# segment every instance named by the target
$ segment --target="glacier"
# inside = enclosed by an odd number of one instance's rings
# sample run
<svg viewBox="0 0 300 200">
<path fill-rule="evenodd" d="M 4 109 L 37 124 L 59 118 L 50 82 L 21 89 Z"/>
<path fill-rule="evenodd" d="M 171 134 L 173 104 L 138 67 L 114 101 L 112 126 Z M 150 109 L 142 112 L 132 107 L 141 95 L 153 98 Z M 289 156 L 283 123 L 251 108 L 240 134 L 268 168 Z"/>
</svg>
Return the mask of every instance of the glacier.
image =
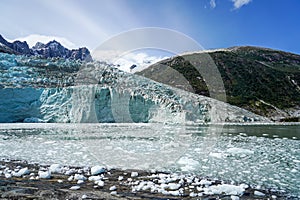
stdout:
<svg viewBox="0 0 300 200">
<path fill-rule="evenodd" d="M 84 62 L 58 58 L 44 59 L 37 57 L 30 57 L 13 55 L 0 53 L 0 123 L 21 122 L 80 123 L 145 123 L 152 122 L 175 123 L 184 123 L 188 122 L 205 123 L 210 122 L 214 123 L 221 122 L 250 122 L 254 121 L 269 122 L 268 119 L 245 110 L 211 98 L 194 94 L 159 83 L 143 77 L 118 70 L 113 65 L 97 61 L 88 63 Z"/>
</svg>

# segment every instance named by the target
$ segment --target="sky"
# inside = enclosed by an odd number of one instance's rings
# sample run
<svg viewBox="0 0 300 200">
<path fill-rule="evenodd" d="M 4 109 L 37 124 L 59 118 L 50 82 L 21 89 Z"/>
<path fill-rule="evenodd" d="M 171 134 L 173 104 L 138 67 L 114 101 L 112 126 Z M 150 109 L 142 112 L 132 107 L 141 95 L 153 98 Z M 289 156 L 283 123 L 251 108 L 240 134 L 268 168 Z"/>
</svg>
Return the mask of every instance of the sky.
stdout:
<svg viewBox="0 0 300 200">
<path fill-rule="evenodd" d="M 225 48 L 234 46 L 247 45 L 267 47 L 300 54 L 300 0 L 294 0 L 25 0 L 1 0 L 0 25 L 0 34 L 5 38 L 12 40 L 18 39 L 27 41 L 32 46 L 38 40 L 44 42 L 48 40 L 56 39 L 69 48 L 75 48 L 84 46 L 88 47 L 91 51 L 107 40 L 121 33 L 134 29 L 148 27 L 155 27 L 173 30 L 181 33 L 193 39 L 205 49 Z"/>
</svg>

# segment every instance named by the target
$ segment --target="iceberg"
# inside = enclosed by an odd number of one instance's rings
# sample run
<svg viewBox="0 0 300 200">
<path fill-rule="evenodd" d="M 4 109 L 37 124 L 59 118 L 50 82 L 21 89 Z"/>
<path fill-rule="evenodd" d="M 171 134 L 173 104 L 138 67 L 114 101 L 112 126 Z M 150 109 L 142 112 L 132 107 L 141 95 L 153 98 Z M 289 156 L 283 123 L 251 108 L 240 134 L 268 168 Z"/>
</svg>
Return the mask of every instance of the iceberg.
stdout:
<svg viewBox="0 0 300 200">
<path fill-rule="evenodd" d="M 144 77 L 124 72 L 119 70 L 113 66 L 104 62 L 92 62 L 88 63 L 84 62 L 58 58 L 44 59 L 33 57 L 19 56 L 0 53 L 0 122 L 30 122 L 97 123 L 106 123 L 110 122 L 125 123 L 145 123 L 152 122 L 175 123 L 198 122 L 196 123 L 217 122 L 239 122 L 260 121 L 265 122 L 269 120 L 242 109 L 214 99 L 191 93 L 159 83 Z"/>
</svg>

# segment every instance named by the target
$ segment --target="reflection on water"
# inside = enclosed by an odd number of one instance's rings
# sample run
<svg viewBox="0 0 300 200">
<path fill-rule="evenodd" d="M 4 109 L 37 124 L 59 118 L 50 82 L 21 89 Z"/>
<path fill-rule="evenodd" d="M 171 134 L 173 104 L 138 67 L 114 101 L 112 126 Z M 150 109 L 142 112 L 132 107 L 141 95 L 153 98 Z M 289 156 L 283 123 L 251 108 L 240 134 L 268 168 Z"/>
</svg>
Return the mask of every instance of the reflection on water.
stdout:
<svg viewBox="0 0 300 200">
<path fill-rule="evenodd" d="M 0 124 L 0 156 L 15 159 L 22 159 L 47 164 L 58 163 L 72 165 L 88 165 L 103 164 L 114 167 L 127 168 L 158 169 L 191 173 L 212 177 L 235 182 L 242 182 L 278 190 L 284 190 L 299 195 L 300 175 L 300 125 L 228 125 L 222 126 L 218 125 L 212 126 L 187 125 L 139 124 Z"/>
</svg>

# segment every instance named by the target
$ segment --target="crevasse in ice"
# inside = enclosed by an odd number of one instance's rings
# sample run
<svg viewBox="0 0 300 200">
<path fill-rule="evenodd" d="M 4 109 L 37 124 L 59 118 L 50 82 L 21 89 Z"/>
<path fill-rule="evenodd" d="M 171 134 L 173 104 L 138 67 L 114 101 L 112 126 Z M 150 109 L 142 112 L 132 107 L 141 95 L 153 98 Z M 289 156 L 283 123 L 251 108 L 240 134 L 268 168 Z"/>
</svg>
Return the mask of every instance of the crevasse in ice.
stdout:
<svg viewBox="0 0 300 200">
<path fill-rule="evenodd" d="M 228 121 L 232 122 L 255 121 L 268 121 L 264 118 L 242 109 L 210 98 L 198 95 L 174 88 L 148 79 L 143 77 L 121 71 L 106 63 L 102 62 L 85 63 L 80 61 L 75 61 L 55 58 L 49 59 L 41 59 L 37 57 L 29 57 L 12 55 L 0 53 L 0 122 L 29 122 L 33 121 L 56 122 L 143 122 L 163 122 L 184 123 L 189 121 L 194 122 L 221 122 Z"/>
</svg>

